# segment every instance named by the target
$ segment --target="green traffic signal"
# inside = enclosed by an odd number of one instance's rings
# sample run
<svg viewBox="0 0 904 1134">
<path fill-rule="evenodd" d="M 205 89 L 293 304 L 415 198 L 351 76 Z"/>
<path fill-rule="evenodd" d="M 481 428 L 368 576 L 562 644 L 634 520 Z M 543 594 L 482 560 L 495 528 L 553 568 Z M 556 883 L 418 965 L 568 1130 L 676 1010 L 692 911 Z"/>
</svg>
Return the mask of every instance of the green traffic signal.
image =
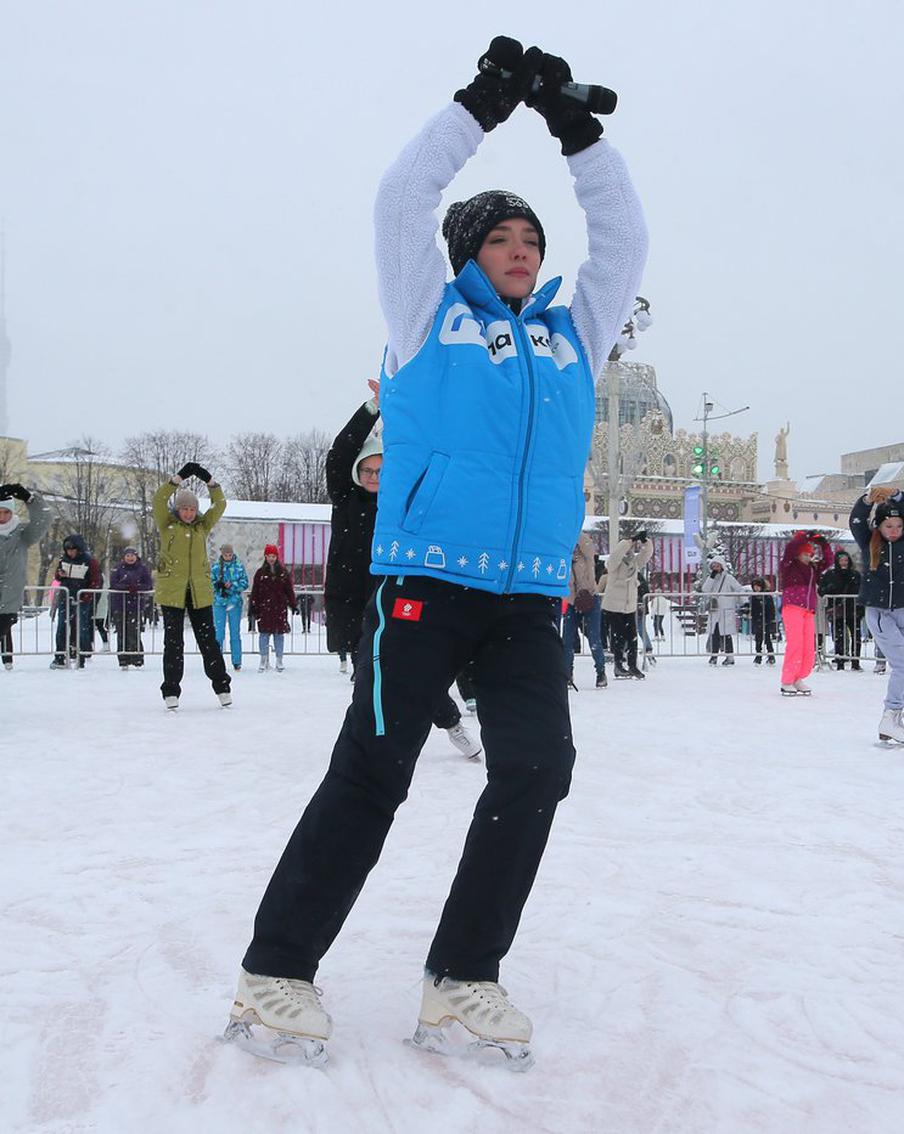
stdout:
<svg viewBox="0 0 904 1134">
<path fill-rule="evenodd" d="M 702 463 L 693 464 L 692 471 L 695 476 L 702 476 L 704 471 L 704 467 Z"/>
<path fill-rule="evenodd" d="M 693 447 L 693 455 L 696 457 L 702 457 L 704 453 L 704 449 L 703 446 L 698 444 Z"/>
</svg>

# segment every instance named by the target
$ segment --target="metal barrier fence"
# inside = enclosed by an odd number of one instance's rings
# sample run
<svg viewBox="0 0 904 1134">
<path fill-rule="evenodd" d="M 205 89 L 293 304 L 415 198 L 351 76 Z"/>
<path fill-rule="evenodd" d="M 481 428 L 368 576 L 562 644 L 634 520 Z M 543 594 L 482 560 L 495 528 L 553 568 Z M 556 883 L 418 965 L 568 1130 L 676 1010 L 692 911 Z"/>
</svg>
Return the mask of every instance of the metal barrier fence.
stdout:
<svg viewBox="0 0 904 1134">
<path fill-rule="evenodd" d="M 106 654 L 124 664 L 140 664 L 144 656 L 163 654 L 163 623 L 152 593 L 105 589 L 80 592 L 80 602 L 73 599 L 64 587 L 26 587 L 17 622 L 12 627 L 13 655 L 52 655 L 57 665 L 82 664 L 90 657 Z M 638 657 L 645 661 L 659 657 L 698 657 L 727 656 L 724 641 L 715 652 L 712 631 L 719 614 L 709 608 L 713 595 L 692 592 L 651 592 L 645 597 L 643 614 L 638 613 Z M 820 596 L 815 622 L 817 666 L 858 664 L 868 660 L 884 661 L 871 636 L 856 595 Z M 735 599 L 731 629 L 732 655 L 743 657 L 783 655 L 784 642 L 780 608 L 782 592 L 743 592 L 719 594 L 722 601 Z M 289 617 L 290 632 L 284 637 L 285 656 L 322 655 L 328 653 L 322 588 L 295 588 L 299 613 Z M 768 595 L 775 607 L 775 632 L 758 640 L 753 608 Z M 259 636 L 251 621 L 244 601 L 239 621 L 242 655 L 258 655 Z M 95 649 L 95 637 L 102 621 L 110 643 L 100 650 Z M 192 632 L 185 634 L 185 653 L 198 653 Z M 224 656 L 231 656 L 230 630 L 227 626 L 223 644 Z M 105 607 L 102 620 L 97 612 Z"/>
<path fill-rule="evenodd" d="M 140 665 L 146 655 L 163 655 L 163 621 L 152 591 L 135 592 L 106 588 L 81 590 L 76 601 L 64 587 L 26 587 L 16 621 L 11 628 L 12 656 L 52 656 L 58 668 L 83 667 L 87 659 L 108 655 L 123 664 Z M 284 637 L 284 655 L 320 655 L 328 653 L 322 588 L 296 587 L 297 614 L 288 613 L 290 630 Z M 258 655 L 259 636 L 250 618 L 246 598 L 239 617 L 232 625 L 238 625 L 242 654 Z M 187 626 L 184 642 L 185 654 L 198 654 L 193 634 Z M 230 626 L 226 623 L 223 647 L 227 659 L 231 652 Z"/>
<path fill-rule="evenodd" d="M 141 664 L 145 656 L 163 654 L 163 621 L 152 591 L 133 592 L 104 588 L 79 591 L 73 638 L 77 644 L 73 652 L 79 659 L 103 653 L 115 655 L 121 664 Z M 296 591 L 297 614 L 288 613 L 290 630 L 284 637 L 284 653 L 288 655 L 327 654 L 322 589 L 298 587 Z M 242 655 L 257 655 L 259 636 L 249 615 L 245 596 L 237 617 L 223 619 L 223 652 L 228 659 L 232 653 L 231 630 L 237 626 Z M 94 631 L 101 632 L 101 622 L 111 641 L 102 651 L 95 650 Z M 193 635 L 188 628 L 184 640 L 185 654 L 198 654 Z"/>
<path fill-rule="evenodd" d="M 68 663 L 75 626 L 71 615 L 74 605 L 68 590 L 62 587 L 48 587 L 28 586 L 24 591 L 22 604 L 17 614 L 17 620 L 10 629 L 14 657 L 18 655 L 61 655 L 64 665 Z"/>
<path fill-rule="evenodd" d="M 645 596 L 643 613 L 638 614 L 639 653 L 668 657 L 697 656 L 701 658 L 732 654 L 744 657 L 783 655 L 784 635 L 781 617 L 781 592 L 756 592 L 746 589 L 739 592 L 702 593 L 652 592 Z M 851 663 L 856 667 L 864 660 L 882 660 L 868 631 L 863 610 L 855 595 L 819 596 L 814 624 L 818 667 Z M 773 600 L 774 622 L 771 634 L 766 635 L 768 599 Z M 723 639 L 726 635 L 731 639 L 731 650 Z M 757 606 L 764 610 L 764 617 L 758 617 Z"/>
</svg>

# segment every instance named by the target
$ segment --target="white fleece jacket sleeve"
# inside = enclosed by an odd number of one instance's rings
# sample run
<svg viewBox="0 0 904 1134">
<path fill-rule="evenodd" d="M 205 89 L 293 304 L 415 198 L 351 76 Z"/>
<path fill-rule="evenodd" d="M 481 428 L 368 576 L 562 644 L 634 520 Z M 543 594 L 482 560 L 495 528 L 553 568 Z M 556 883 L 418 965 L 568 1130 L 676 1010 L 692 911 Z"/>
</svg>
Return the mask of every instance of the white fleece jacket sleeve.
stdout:
<svg viewBox="0 0 904 1134">
<path fill-rule="evenodd" d="M 484 136 L 482 128 L 462 106 L 453 102 L 427 122 L 423 130 L 409 143 L 383 177 L 375 202 L 375 242 L 379 295 L 388 329 L 386 371 L 390 376 L 414 356 L 426 340 L 446 284 L 446 263 L 436 241 L 438 225 L 436 214 L 444 190 L 477 149 Z M 575 182 L 575 193 L 587 219 L 589 257 L 579 270 L 571 313 L 595 377 L 599 373 L 630 311 L 640 282 L 647 249 L 647 235 L 640 204 L 620 155 L 603 139 L 567 160 Z"/>
<path fill-rule="evenodd" d="M 630 312 L 641 281 L 647 250 L 647 233 L 641 207 L 622 158 L 604 138 L 567 159 L 575 183 L 576 198 L 586 213 L 589 255 L 579 270 L 571 312 L 575 327 L 587 354 L 593 376 L 598 376 Z"/>
<path fill-rule="evenodd" d="M 482 128 L 462 106 L 453 102 L 433 118 L 407 146 L 385 174 L 378 189 L 375 206 L 375 243 L 379 296 L 388 331 L 385 371 L 391 376 L 420 349 L 426 339 L 440 303 L 446 280 L 446 264 L 435 239 L 438 227 L 436 212 L 442 193 L 478 147 L 484 136 Z"/>
</svg>

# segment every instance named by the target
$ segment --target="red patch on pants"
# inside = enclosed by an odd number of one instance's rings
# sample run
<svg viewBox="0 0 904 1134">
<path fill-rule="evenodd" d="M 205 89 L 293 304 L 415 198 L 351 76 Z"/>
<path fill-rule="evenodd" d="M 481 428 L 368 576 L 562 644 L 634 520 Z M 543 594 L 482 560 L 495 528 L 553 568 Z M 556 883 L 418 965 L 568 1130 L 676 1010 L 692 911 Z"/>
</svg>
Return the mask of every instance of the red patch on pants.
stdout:
<svg viewBox="0 0 904 1134">
<path fill-rule="evenodd" d="M 423 601 L 401 598 L 396 598 L 392 612 L 392 617 L 408 621 L 419 621 L 422 613 Z"/>
</svg>

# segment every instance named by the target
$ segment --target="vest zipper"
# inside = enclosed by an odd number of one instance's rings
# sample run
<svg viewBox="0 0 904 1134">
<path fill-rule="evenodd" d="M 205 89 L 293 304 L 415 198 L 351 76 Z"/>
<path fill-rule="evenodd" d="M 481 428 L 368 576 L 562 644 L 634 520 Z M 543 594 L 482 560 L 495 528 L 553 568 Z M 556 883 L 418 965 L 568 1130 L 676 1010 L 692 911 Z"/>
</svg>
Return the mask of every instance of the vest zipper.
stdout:
<svg viewBox="0 0 904 1134">
<path fill-rule="evenodd" d="M 535 399 L 535 378 L 530 354 L 528 348 L 527 335 L 520 315 L 514 317 L 521 353 L 526 365 L 529 387 L 529 413 L 518 485 L 518 507 L 508 574 L 504 586 L 504 593 L 509 592 L 516 569 L 517 552 L 523 517 L 524 481 L 532 434 Z"/>
</svg>

